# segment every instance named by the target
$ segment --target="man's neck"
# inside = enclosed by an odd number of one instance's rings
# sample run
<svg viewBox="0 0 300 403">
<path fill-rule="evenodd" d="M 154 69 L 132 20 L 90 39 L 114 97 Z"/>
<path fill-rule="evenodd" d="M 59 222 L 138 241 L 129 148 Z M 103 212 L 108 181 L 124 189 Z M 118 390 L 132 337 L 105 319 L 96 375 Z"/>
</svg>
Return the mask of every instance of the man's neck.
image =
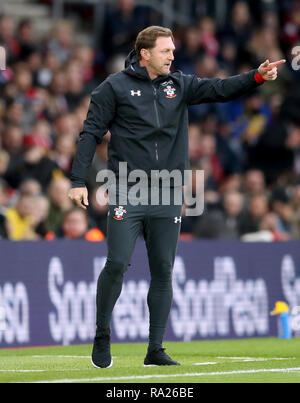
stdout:
<svg viewBox="0 0 300 403">
<path fill-rule="evenodd" d="M 157 79 L 158 75 L 152 72 L 148 65 L 145 61 L 140 60 L 139 63 L 139 64 L 141 67 L 145 67 L 151 80 Z"/>
</svg>

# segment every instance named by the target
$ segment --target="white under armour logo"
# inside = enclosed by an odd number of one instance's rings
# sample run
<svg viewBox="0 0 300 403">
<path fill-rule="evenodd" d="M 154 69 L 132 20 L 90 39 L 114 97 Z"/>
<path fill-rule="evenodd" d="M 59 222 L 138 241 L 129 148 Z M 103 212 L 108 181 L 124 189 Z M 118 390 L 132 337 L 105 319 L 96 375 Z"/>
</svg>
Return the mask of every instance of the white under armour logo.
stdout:
<svg viewBox="0 0 300 403">
<path fill-rule="evenodd" d="M 136 90 L 138 91 L 131 90 L 131 96 L 136 96 L 134 95 L 141 96 L 141 90 Z"/>
<path fill-rule="evenodd" d="M 179 223 L 177 222 L 181 223 L 181 216 L 179 217 L 174 217 L 174 223 Z"/>
</svg>

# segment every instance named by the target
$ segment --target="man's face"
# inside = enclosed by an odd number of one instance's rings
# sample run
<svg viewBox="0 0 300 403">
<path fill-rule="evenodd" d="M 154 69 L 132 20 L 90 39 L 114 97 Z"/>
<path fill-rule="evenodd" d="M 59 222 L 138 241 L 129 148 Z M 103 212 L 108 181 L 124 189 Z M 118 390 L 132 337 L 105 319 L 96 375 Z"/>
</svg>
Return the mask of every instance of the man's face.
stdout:
<svg viewBox="0 0 300 403">
<path fill-rule="evenodd" d="M 83 212 L 79 211 L 73 211 L 72 213 L 68 214 L 63 223 L 63 228 L 64 236 L 67 238 L 73 239 L 77 239 L 81 237 L 87 232 L 88 228 L 87 221 Z"/>
<path fill-rule="evenodd" d="M 153 48 L 148 50 L 146 56 L 148 56 L 148 67 L 153 74 L 158 76 L 161 75 L 167 75 L 170 71 L 171 64 L 174 59 L 174 53 L 175 47 L 171 37 L 158 37 L 156 41 L 156 46 Z"/>
</svg>

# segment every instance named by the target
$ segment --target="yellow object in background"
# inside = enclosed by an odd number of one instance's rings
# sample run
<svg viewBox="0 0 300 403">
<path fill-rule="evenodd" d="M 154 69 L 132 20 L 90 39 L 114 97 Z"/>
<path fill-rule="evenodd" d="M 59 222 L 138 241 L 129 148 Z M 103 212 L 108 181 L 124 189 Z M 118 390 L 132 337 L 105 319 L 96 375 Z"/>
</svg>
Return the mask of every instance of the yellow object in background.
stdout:
<svg viewBox="0 0 300 403">
<path fill-rule="evenodd" d="M 281 301 L 277 301 L 275 305 L 275 308 L 269 313 L 272 315 L 276 315 L 280 314 L 284 312 L 289 312 L 290 309 L 289 308 L 286 302 Z"/>
<path fill-rule="evenodd" d="M 6 210 L 6 217 L 8 225 L 9 239 L 14 241 L 27 240 L 31 240 L 36 239 L 36 235 L 33 228 L 33 218 L 29 216 L 21 217 L 17 210 L 11 207 Z"/>
</svg>

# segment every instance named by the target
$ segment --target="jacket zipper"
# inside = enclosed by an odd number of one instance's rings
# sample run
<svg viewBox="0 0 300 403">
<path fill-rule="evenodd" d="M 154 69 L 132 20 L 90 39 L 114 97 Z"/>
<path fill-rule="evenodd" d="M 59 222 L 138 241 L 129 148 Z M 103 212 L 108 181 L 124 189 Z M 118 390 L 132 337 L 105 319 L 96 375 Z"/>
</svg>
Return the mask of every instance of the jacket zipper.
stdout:
<svg viewBox="0 0 300 403">
<path fill-rule="evenodd" d="M 153 85 L 154 101 L 154 107 L 156 116 L 157 124 L 158 128 L 160 128 L 160 121 L 158 112 L 157 103 L 156 98 L 157 100 L 157 90 Z M 155 154 L 156 160 L 157 162 L 159 158 L 158 151 L 158 143 L 156 140 L 155 145 Z"/>
</svg>

